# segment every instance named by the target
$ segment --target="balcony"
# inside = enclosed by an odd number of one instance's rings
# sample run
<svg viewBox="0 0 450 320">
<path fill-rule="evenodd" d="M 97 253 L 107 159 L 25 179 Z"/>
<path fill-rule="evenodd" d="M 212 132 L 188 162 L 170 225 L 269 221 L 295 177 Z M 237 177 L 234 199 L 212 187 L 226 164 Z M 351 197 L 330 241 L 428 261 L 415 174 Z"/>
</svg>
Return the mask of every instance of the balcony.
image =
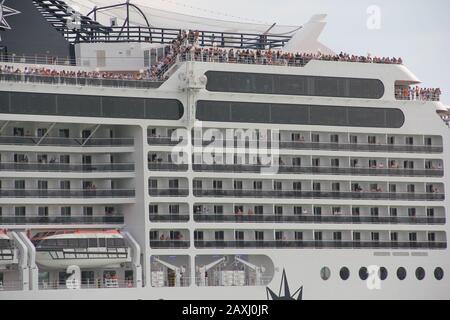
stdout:
<svg viewBox="0 0 450 320">
<path fill-rule="evenodd" d="M 156 162 L 149 162 L 148 167 L 149 171 L 187 171 L 188 169 L 188 165 L 186 164 L 181 164 Z"/>
<path fill-rule="evenodd" d="M 124 224 L 124 216 L 120 216 L 69 216 L 63 217 L 59 216 L 55 217 L 47 216 L 35 216 L 31 217 L 19 216 L 0 216 L 0 225 L 41 225 L 39 224 L 71 225 L 84 224 L 82 225 L 101 224 Z"/>
<path fill-rule="evenodd" d="M 173 141 L 171 137 L 161 137 L 151 136 L 147 138 L 149 146 L 150 145 L 171 146 L 175 146 L 181 143 L 184 140 L 177 140 Z"/>
<path fill-rule="evenodd" d="M 87 172 L 91 173 L 96 172 L 134 172 L 134 164 L 130 163 L 120 163 L 98 164 L 74 164 L 52 163 L 34 163 L 18 162 L 16 163 L 0 163 L 0 171 L 27 172 L 69 172 L 73 173 L 80 172 L 80 173 Z"/>
<path fill-rule="evenodd" d="M 285 140 L 277 142 L 273 147 L 271 141 L 264 142 L 262 145 L 260 141 L 252 141 L 252 143 L 247 141 L 242 145 L 236 140 L 227 140 L 223 139 L 224 145 L 231 147 L 242 147 L 249 148 L 251 144 L 261 149 L 270 148 L 301 150 L 314 150 L 341 151 L 364 152 L 378 152 L 401 153 L 443 153 L 443 146 L 416 145 L 379 144 L 348 143 L 314 142 L 299 141 Z M 206 146 L 212 143 L 214 141 L 206 141 L 195 139 L 193 142 L 195 146 Z"/>
<path fill-rule="evenodd" d="M 319 249 L 323 248 L 336 249 L 420 249 L 446 249 L 447 245 L 446 242 L 407 242 L 385 241 L 297 241 L 279 240 L 257 241 L 212 241 L 206 240 L 202 241 L 196 240 L 194 244 L 196 248 L 216 248 L 220 249 L 225 248 L 250 248 L 257 249 L 266 248 L 289 249 Z"/>
<path fill-rule="evenodd" d="M 194 196 L 199 197 L 232 197 L 241 198 L 245 197 L 252 198 L 286 198 L 309 199 L 332 199 L 371 200 L 404 200 L 427 201 L 441 201 L 445 200 L 445 194 L 435 193 L 397 193 L 375 192 L 351 192 L 315 191 L 282 190 L 240 190 L 202 189 L 193 189 Z"/>
<path fill-rule="evenodd" d="M 428 225 L 441 225 L 445 224 L 446 220 L 444 217 L 418 217 L 370 216 L 335 215 L 281 215 L 266 214 L 262 215 L 237 215 L 239 214 L 227 215 L 218 214 L 214 215 L 195 214 L 193 219 L 197 222 L 221 222 L 244 223 L 321 223 L 354 224 L 409 224 L 413 225 L 417 224 Z"/>
<path fill-rule="evenodd" d="M 158 189 L 150 188 L 149 191 L 149 195 L 152 196 L 157 196 L 176 197 L 185 197 L 189 195 L 189 189 Z"/>
<path fill-rule="evenodd" d="M 189 221 L 191 215 L 187 214 L 155 214 L 151 213 L 149 217 L 151 222 L 185 222 Z"/>
<path fill-rule="evenodd" d="M 421 170 L 413 169 L 407 169 L 389 168 L 385 169 L 381 168 L 349 168 L 327 167 L 313 167 L 293 166 L 279 165 L 278 169 L 278 173 L 283 174 L 305 174 L 348 175 L 371 176 L 394 176 L 417 177 L 442 177 L 444 173 L 443 169 L 425 169 Z M 257 165 L 227 165 L 215 164 L 211 165 L 201 164 L 194 164 L 193 167 L 194 171 L 205 172 L 232 172 L 239 173 L 243 172 L 260 173 L 263 168 L 267 168 L 267 166 Z"/>
<path fill-rule="evenodd" d="M 10 190 L 0 189 L 0 198 L 84 198 L 88 199 L 97 198 L 135 198 L 135 190 L 122 190 L 118 189 L 98 190 L 16 190 Z"/>
<path fill-rule="evenodd" d="M 156 249 L 173 249 L 171 248 L 178 249 L 185 249 L 190 247 L 190 241 L 186 240 L 150 240 L 150 247 Z"/>
<path fill-rule="evenodd" d="M 41 138 L 43 137 L 25 136 L 0 136 L 0 145 L 18 145 L 41 146 L 51 146 L 74 147 L 117 147 L 134 146 L 134 138 L 93 138 L 88 140 L 81 138 L 69 138 L 53 137 L 49 137 Z"/>
<path fill-rule="evenodd" d="M 280 149 L 289 149 L 312 150 L 346 151 L 361 152 L 370 152 L 415 153 L 443 153 L 443 147 L 436 146 L 416 145 L 418 146 L 410 145 L 402 145 L 380 144 L 364 144 L 334 143 L 321 143 L 307 142 L 285 141 L 280 142 Z"/>
</svg>

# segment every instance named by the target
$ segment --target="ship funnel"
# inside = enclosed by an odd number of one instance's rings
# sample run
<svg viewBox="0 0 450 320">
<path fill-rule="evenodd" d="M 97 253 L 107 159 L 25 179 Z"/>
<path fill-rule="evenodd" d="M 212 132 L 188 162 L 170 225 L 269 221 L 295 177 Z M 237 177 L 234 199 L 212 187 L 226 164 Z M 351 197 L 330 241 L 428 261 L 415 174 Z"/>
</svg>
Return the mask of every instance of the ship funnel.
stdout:
<svg viewBox="0 0 450 320">
<path fill-rule="evenodd" d="M 325 20 L 327 16 L 326 14 L 319 14 L 311 17 L 311 18 L 302 28 L 297 31 L 289 42 L 284 46 L 283 50 L 289 52 L 296 53 L 296 52 L 316 54 L 319 53 L 327 55 L 334 55 L 335 53 L 330 49 L 321 43 L 318 39 L 324 29 L 326 25 Z"/>
</svg>

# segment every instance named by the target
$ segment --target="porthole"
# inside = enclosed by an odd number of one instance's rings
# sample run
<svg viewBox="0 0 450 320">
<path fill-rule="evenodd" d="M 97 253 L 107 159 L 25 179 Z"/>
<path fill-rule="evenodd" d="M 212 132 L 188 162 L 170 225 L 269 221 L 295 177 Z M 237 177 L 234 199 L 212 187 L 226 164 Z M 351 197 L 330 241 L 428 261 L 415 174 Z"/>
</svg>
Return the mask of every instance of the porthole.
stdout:
<svg viewBox="0 0 450 320">
<path fill-rule="evenodd" d="M 422 267 L 418 267 L 416 270 L 415 274 L 417 279 L 420 281 L 424 279 L 425 277 L 425 271 Z"/>
<path fill-rule="evenodd" d="M 385 280 L 386 280 L 388 276 L 388 272 L 386 268 L 384 267 L 380 267 L 378 272 L 380 280 L 384 281 Z"/>
<path fill-rule="evenodd" d="M 331 276 L 331 272 L 329 268 L 327 267 L 323 267 L 320 272 L 320 276 L 324 281 L 328 280 Z"/>
<path fill-rule="evenodd" d="M 407 274 L 406 269 L 403 267 L 401 267 L 397 269 L 397 276 L 399 280 L 404 280 L 406 278 Z"/>
<path fill-rule="evenodd" d="M 346 267 L 342 267 L 340 271 L 340 275 L 341 279 L 345 281 L 346 279 L 347 281 L 350 276 L 350 272 L 348 268 Z"/>
<path fill-rule="evenodd" d="M 434 275 L 437 280 L 442 280 L 444 276 L 444 270 L 442 268 L 438 267 L 434 270 Z"/>
<path fill-rule="evenodd" d="M 360 279 L 364 281 L 368 279 L 369 274 L 368 273 L 368 269 L 365 267 L 361 267 L 359 271 L 359 275 Z"/>
</svg>

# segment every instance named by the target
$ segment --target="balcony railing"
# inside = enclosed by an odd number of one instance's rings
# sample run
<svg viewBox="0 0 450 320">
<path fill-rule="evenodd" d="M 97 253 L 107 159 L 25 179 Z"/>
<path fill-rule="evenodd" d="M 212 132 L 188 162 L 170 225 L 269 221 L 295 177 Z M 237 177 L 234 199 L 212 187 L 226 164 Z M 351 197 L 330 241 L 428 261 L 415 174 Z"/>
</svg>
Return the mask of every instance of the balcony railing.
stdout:
<svg viewBox="0 0 450 320">
<path fill-rule="evenodd" d="M 239 198 L 243 197 L 260 198 L 284 198 L 317 199 L 331 199 L 376 200 L 410 200 L 433 201 L 440 201 L 445 200 L 445 194 L 435 193 L 397 193 L 375 192 L 344 192 L 322 191 L 308 191 L 286 190 L 243 190 L 197 189 L 193 189 L 194 196 L 201 197 L 235 197 Z"/>
<path fill-rule="evenodd" d="M 159 162 L 149 162 L 148 167 L 149 170 L 154 171 L 187 171 L 188 169 L 188 165 L 186 164 L 165 163 Z"/>
<path fill-rule="evenodd" d="M 0 292 L 5 291 L 19 291 L 23 290 L 23 283 L 20 281 L 3 281 L 5 282 L 0 281 Z"/>
<path fill-rule="evenodd" d="M 194 244 L 196 248 L 262 248 L 301 249 L 317 249 L 321 248 L 340 249 L 447 249 L 447 242 L 407 242 L 385 241 L 348 241 L 344 240 L 340 241 L 312 241 L 278 240 L 252 241 L 212 241 L 208 240 L 200 241 L 196 240 Z"/>
<path fill-rule="evenodd" d="M 149 191 L 149 195 L 152 196 L 158 196 L 177 197 L 184 197 L 189 195 L 189 190 L 187 189 L 156 189 L 150 188 Z"/>
<path fill-rule="evenodd" d="M 28 136 L 0 136 L 0 144 L 5 145 L 19 145 L 42 146 L 85 147 L 113 147 L 134 146 L 134 138 L 93 138 L 89 139 L 77 138 L 48 137 L 42 138 L 43 137 Z"/>
<path fill-rule="evenodd" d="M 150 240 L 150 247 L 153 248 L 157 249 L 176 248 L 189 248 L 190 244 L 190 240 Z"/>
<path fill-rule="evenodd" d="M 35 216 L 31 217 L 23 216 L 0 216 L 0 225 L 17 225 L 40 224 L 61 224 L 65 225 L 80 224 L 124 224 L 124 216 L 114 216 L 68 216 L 64 217 L 58 216 L 59 217 L 45 216 Z"/>
<path fill-rule="evenodd" d="M 180 144 L 183 141 L 181 140 L 177 140 L 173 141 L 171 137 L 157 137 L 152 136 L 148 137 L 148 144 L 151 145 L 173 146 Z"/>
<path fill-rule="evenodd" d="M 248 148 L 253 145 L 259 148 L 274 148 L 287 149 L 310 150 L 348 151 L 361 152 L 386 152 L 409 153 L 443 153 L 443 146 L 416 145 L 379 144 L 347 143 L 315 142 L 283 140 L 278 142 L 272 146 L 271 140 L 261 144 L 261 141 L 247 141 L 241 145 L 237 140 L 228 140 L 224 139 L 223 141 L 224 145 L 232 147 L 243 147 Z M 206 146 L 212 143 L 212 141 L 205 141 L 194 139 L 193 143 L 197 146 Z"/>
<path fill-rule="evenodd" d="M 62 76 L 58 75 L 50 76 L 41 75 L 11 74 L 0 73 L 0 82 L 8 82 L 41 84 L 75 86 L 84 86 L 103 87 L 118 88 L 141 89 L 159 88 L 163 82 L 161 81 L 153 81 L 149 79 L 141 80 L 110 79 L 106 78 L 70 77 Z"/>
<path fill-rule="evenodd" d="M 150 221 L 155 222 L 185 222 L 189 221 L 191 215 L 187 214 L 150 214 Z"/>
<path fill-rule="evenodd" d="M 127 190 L 113 189 L 103 190 L 99 189 L 95 190 L 31 190 L 10 190 L 0 189 L 0 198 L 135 198 L 135 190 Z"/>
<path fill-rule="evenodd" d="M 247 223 L 325 223 L 366 224 L 413 224 L 434 225 L 445 224 L 446 221 L 445 217 L 422 217 L 378 216 L 369 216 L 335 215 L 281 215 L 267 214 L 249 215 L 235 214 L 231 215 L 215 214 L 216 215 L 208 214 L 194 214 L 194 220 L 197 222 L 224 222 Z"/>
<path fill-rule="evenodd" d="M 327 167 L 313 167 L 295 166 L 279 165 L 277 172 L 289 174 L 291 173 L 298 174 L 317 174 L 340 175 L 355 175 L 378 176 L 402 176 L 435 177 L 443 177 L 444 171 L 440 169 L 409 169 L 387 168 L 349 168 Z M 211 165 L 201 164 L 194 164 L 193 167 L 194 171 L 209 172 L 234 172 L 238 173 L 243 172 L 248 172 L 259 173 L 263 168 L 267 168 L 267 166 L 259 165 L 229 165 L 215 164 Z"/>
<path fill-rule="evenodd" d="M 129 163 L 120 163 L 98 164 L 75 164 L 53 163 L 36 163 L 19 162 L 15 163 L 0 163 L 0 171 L 8 171 L 31 172 L 90 172 L 88 173 L 97 172 L 134 172 L 134 164 Z"/>
<path fill-rule="evenodd" d="M 80 284 L 80 289 L 101 289 L 108 288 L 106 289 L 123 288 L 133 288 L 135 285 L 133 280 L 129 280 L 117 279 L 119 280 L 111 279 L 106 279 L 102 280 L 99 279 L 91 281 L 87 280 L 82 280 Z M 74 284 L 72 283 L 68 286 L 65 281 L 48 281 L 50 282 L 41 281 L 39 284 L 39 290 L 51 290 L 68 289 L 68 287 L 74 287 Z"/>
</svg>

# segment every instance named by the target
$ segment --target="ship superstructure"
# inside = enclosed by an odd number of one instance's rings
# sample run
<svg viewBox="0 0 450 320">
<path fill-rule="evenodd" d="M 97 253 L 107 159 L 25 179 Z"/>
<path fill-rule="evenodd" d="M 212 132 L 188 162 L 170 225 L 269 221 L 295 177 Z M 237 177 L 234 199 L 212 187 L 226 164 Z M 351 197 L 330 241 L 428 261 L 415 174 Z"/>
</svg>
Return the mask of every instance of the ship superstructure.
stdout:
<svg viewBox="0 0 450 320">
<path fill-rule="evenodd" d="M 151 24 L 133 25 L 130 19 L 112 20 L 109 26 L 96 21 L 95 10 L 85 17 L 60 0 L 38 0 L 4 3 L 20 13 L 7 18 L 13 30 L 3 32 L 0 85 L 0 299 L 106 298 L 111 299 L 266 299 L 287 276 L 292 287 L 302 287 L 303 299 L 446 299 L 450 297 L 447 211 L 450 132 L 444 122 L 449 112 L 440 100 L 440 89 L 420 89 L 420 81 L 407 68 L 401 58 L 365 57 L 334 53 L 316 39 L 324 25 L 324 16 L 314 16 L 309 22 L 282 35 L 273 32 L 249 33 L 155 28 Z M 23 28 L 24 16 L 38 22 L 36 29 L 47 35 L 47 54 L 31 54 L 33 47 L 24 48 L 10 31 Z M 113 7 L 129 9 L 129 2 Z"/>
</svg>

